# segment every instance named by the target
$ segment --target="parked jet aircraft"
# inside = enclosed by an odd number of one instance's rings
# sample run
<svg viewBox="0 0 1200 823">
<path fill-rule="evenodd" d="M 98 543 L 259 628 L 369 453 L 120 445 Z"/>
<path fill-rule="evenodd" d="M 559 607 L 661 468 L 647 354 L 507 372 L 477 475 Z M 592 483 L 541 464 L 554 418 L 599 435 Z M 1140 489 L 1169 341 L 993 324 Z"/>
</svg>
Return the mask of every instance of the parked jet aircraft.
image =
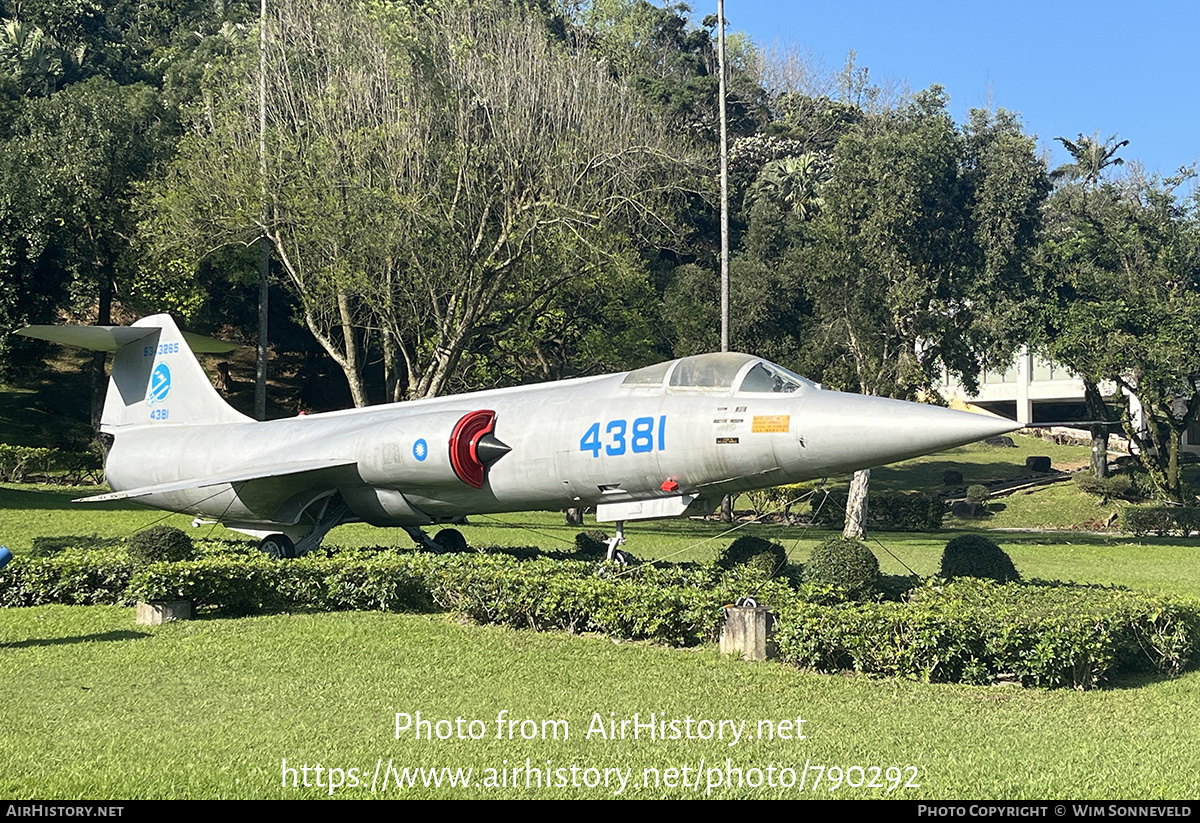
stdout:
<svg viewBox="0 0 1200 823">
<path fill-rule="evenodd" d="M 697 355 L 622 373 L 260 422 L 236 412 L 219 396 L 191 351 L 230 351 L 231 344 L 181 333 L 169 315 L 155 315 L 126 327 L 32 326 L 20 331 L 27 336 L 115 353 L 101 425 L 101 437 L 112 438 L 105 473 L 112 491 L 83 501 L 133 500 L 158 509 L 188 513 L 261 538 L 263 551 L 290 557 L 316 548 L 330 528 L 351 521 L 403 528 L 420 544 L 438 548 L 465 548 L 461 532 L 445 528 L 430 538 L 421 527 L 460 521 L 465 515 L 595 506 L 598 521 L 616 521 L 619 542 L 623 521 L 712 512 L 722 495 L 854 471 L 952 447 L 1019 428 L 1013 421 L 915 403 L 829 391 L 762 358 L 734 353 Z"/>
</svg>

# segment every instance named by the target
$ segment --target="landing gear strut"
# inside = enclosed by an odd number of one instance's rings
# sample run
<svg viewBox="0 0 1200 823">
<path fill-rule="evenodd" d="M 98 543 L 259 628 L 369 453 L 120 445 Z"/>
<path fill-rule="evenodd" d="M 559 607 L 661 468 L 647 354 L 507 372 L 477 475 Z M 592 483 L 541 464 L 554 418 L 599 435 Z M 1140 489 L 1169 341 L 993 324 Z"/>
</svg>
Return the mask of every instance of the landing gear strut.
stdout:
<svg viewBox="0 0 1200 823">
<path fill-rule="evenodd" d="M 623 530 L 624 521 L 617 521 L 615 525 L 616 533 L 614 537 L 610 538 L 606 541 L 607 547 L 606 560 L 615 562 L 623 566 L 627 566 L 635 562 L 635 558 L 629 553 L 618 548 L 625 543 Z"/>
<path fill-rule="evenodd" d="M 318 548 L 326 535 L 331 529 L 343 522 L 348 509 L 338 495 L 323 499 L 311 530 L 297 541 L 293 542 L 291 538 L 281 533 L 271 534 L 262 539 L 259 547 L 261 551 L 272 557 L 280 559 L 299 557 Z"/>
</svg>

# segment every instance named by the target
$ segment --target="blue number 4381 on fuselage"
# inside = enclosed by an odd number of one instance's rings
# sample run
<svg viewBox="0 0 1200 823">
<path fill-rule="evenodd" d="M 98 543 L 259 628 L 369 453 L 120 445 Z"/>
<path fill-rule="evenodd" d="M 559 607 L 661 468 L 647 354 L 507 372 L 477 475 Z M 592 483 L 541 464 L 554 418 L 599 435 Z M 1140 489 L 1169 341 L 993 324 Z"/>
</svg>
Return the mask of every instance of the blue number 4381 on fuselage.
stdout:
<svg viewBox="0 0 1200 823">
<path fill-rule="evenodd" d="M 596 507 L 598 520 L 620 521 L 711 512 L 722 495 L 854 471 L 956 446 L 1019 428 L 1011 421 L 921 404 L 829 391 L 766 360 L 736 353 L 698 355 L 623 373 L 259 422 L 234 411 L 215 391 L 192 351 L 229 351 L 231 345 L 181 333 L 170 316 L 157 314 L 127 327 L 32 326 L 20 333 L 65 344 L 116 352 L 100 430 L 112 440 L 105 469 L 112 492 L 83 500 L 131 499 L 155 508 L 192 514 L 264 538 L 264 549 L 287 556 L 313 549 L 336 524 L 355 521 L 404 528 L 418 541 L 448 547 L 461 544 L 462 536 L 449 528 L 429 540 L 420 527 L 458 521 L 471 514 Z"/>
</svg>

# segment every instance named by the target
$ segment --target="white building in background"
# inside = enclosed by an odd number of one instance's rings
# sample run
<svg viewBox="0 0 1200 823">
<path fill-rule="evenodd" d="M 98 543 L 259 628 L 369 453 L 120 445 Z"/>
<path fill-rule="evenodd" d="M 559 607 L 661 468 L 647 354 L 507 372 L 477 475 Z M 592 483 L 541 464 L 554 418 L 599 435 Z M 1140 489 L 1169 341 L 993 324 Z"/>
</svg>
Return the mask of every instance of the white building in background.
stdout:
<svg viewBox="0 0 1200 823">
<path fill-rule="evenodd" d="M 981 377 L 978 395 L 970 396 L 958 381 L 951 379 L 946 382 L 943 394 L 952 405 L 971 405 L 1027 425 L 1087 419 L 1083 382 L 1066 368 L 1035 355 L 1023 345 L 1012 366 L 1003 372 L 988 371 Z M 1106 388 L 1115 391 L 1114 386 L 1102 387 L 1103 392 Z"/>
<path fill-rule="evenodd" d="M 978 394 L 971 396 L 957 380 L 950 379 L 945 382 L 943 394 L 952 407 L 972 406 L 1029 425 L 1070 425 L 1072 421 L 1085 421 L 1089 419 L 1082 380 L 1065 367 L 1044 359 L 1022 346 L 1012 366 L 1003 372 L 986 372 L 981 378 Z M 1200 454 L 1200 423 L 1194 425 L 1185 433 L 1182 445 L 1185 451 Z M 1099 386 L 1106 401 L 1111 403 L 1118 393 L 1117 384 L 1106 381 Z M 1131 419 L 1140 422 L 1142 412 L 1141 405 L 1136 396 L 1128 394 Z M 1113 433 L 1119 435 L 1121 431 L 1114 427 Z"/>
</svg>

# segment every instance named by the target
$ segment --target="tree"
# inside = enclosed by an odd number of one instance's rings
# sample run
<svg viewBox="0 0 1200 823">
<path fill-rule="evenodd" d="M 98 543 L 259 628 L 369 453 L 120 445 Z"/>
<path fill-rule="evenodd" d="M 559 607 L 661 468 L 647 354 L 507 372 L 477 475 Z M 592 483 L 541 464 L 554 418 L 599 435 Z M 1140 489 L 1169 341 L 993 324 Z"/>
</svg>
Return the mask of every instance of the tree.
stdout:
<svg viewBox="0 0 1200 823">
<path fill-rule="evenodd" d="M 1091 137 L 1086 137 L 1081 132 L 1075 142 L 1060 136 L 1055 138 L 1072 156 L 1073 162 L 1059 167 L 1051 173 L 1051 179 L 1058 180 L 1077 181 L 1081 183 L 1086 191 L 1097 185 L 1106 169 L 1124 164 L 1124 160 L 1115 154 L 1128 145 L 1130 140 L 1116 141 L 1116 134 L 1112 135 L 1103 142 L 1099 142 L 1098 131 Z"/>
<path fill-rule="evenodd" d="M 27 322 L 52 322 L 57 311 L 72 310 L 106 324 L 120 303 L 156 279 L 167 282 L 152 269 L 142 269 L 140 250 L 134 247 L 134 191 L 171 151 L 178 134 L 174 105 L 193 91 L 178 69 L 200 52 L 205 63 L 211 38 L 199 35 L 222 23 L 212 3 L 199 0 L 149 0 L 143 3 L 54 2 L 50 0 L 0 0 L 0 372 L 12 363 L 7 332 Z M 98 400 L 103 398 L 102 356 L 92 363 Z"/>
<path fill-rule="evenodd" d="M 356 405 L 368 402 L 362 376 L 365 345 L 379 345 L 387 369 L 389 398 L 436 396 L 448 387 L 482 328 L 497 334 L 513 327 L 530 308 L 577 276 L 599 276 L 619 253 L 631 227 L 648 233 L 666 227 L 667 199 L 678 183 L 685 153 L 639 99 L 587 56 L 571 53 L 551 39 L 540 21 L 499 4 L 434 4 L 416 9 L 296 0 L 278 5 L 271 60 L 266 221 L 260 215 L 255 111 L 246 85 L 217 98 L 214 116 L 200 124 L 146 210 L 159 245 L 195 260 L 219 246 L 251 242 L 265 232 L 302 307 L 307 326 L 346 373 Z"/>
<path fill-rule="evenodd" d="M 96 76 L 50 95 L 25 101 L 13 130 L 18 133 L 0 148 L 0 311 L 6 332 L 28 322 L 49 322 L 57 310 L 71 304 L 95 311 L 96 323 L 109 324 L 115 296 L 122 282 L 127 285 L 139 267 L 129 244 L 136 224 L 130 206 L 136 184 L 147 175 L 167 144 L 156 90 L 141 84 L 123 86 Z M 93 417 L 97 421 L 105 387 L 102 354 L 93 361 Z"/>
<path fill-rule="evenodd" d="M 761 169 L 756 180 L 747 195 L 751 203 L 766 203 L 791 214 L 803 220 L 814 215 L 823 203 L 819 190 L 828 178 L 829 172 L 821 158 L 811 152 L 767 162 Z"/>
<path fill-rule="evenodd" d="M 1050 286 L 1043 318 L 1047 352 L 1093 385 L 1109 379 L 1140 402 L 1140 420 L 1125 410 L 1123 425 L 1161 497 L 1180 504 L 1187 498 L 1178 472 L 1181 436 L 1200 418 L 1200 345 L 1193 330 L 1200 321 L 1200 228 L 1195 203 L 1179 199 L 1176 189 L 1192 172 L 1166 179 L 1148 178 L 1136 171 L 1121 181 L 1100 183 L 1085 193 L 1081 184 L 1060 188 L 1051 202 L 1046 258 Z"/>
<path fill-rule="evenodd" d="M 828 357 L 819 379 L 833 387 L 904 399 L 931 392 L 945 369 L 972 387 L 983 366 L 1000 361 L 1011 352 L 1018 329 L 1006 322 L 1019 313 L 1022 298 L 1031 292 L 1030 262 L 1037 240 L 1041 203 L 1048 191 L 1045 169 L 1012 115 L 975 113 L 968 127 L 960 132 L 946 112 L 946 96 L 936 87 L 915 95 L 907 105 L 844 135 L 835 147 L 832 179 L 822 188 L 824 206 L 804 258 L 804 272 L 817 323 L 814 345 Z M 847 521 L 847 537 L 861 534 L 869 473 L 859 473 L 853 483 Z"/>
<path fill-rule="evenodd" d="M 1059 167 L 1051 173 L 1051 179 L 1061 182 L 1060 196 L 1053 201 L 1060 237 L 1055 239 L 1060 243 L 1064 232 L 1074 238 L 1072 244 L 1090 245 L 1096 253 L 1105 235 L 1102 224 L 1094 218 L 1095 204 L 1088 201 L 1108 168 L 1125 164 L 1116 152 L 1128 145 L 1129 140 L 1117 141 L 1114 134 L 1101 144 L 1097 133 L 1092 137 L 1079 136 L 1075 142 L 1062 137 L 1055 138 L 1072 154 L 1073 162 Z M 1066 305 L 1051 301 L 1042 305 L 1057 315 L 1055 331 L 1046 345 L 1047 353 L 1057 362 L 1076 364 L 1076 372 L 1083 382 L 1092 438 L 1090 467 L 1094 476 L 1101 479 L 1108 476 L 1109 412 L 1099 387 L 1104 371 L 1098 368 L 1092 341 L 1097 328 L 1085 329 L 1074 324 L 1083 322 L 1084 304 Z M 1056 263 L 1057 272 L 1085 290 L 1090 290 L 1079 279 L 1088 280 L 1093 287 L 1099 284 L 1090 265 L 1080 266 L 1061 257 Z M 1063 265 L 1071 271 L 1062 271 Z"/>
<path fill-rule="evenodd" d="M 715 36 L 716 15 L 707 15 L 699 27 L 689 22 L 690 8 L 682 3 L 667 3 L 660 7 L 645 0 L 580 0 L 566 4 L 567 35 L 580 46 L 602 57 L 611 72 L 653 104 L 659 114 L 713 146 L 719 142 L 718 77 Z M 758 81 L 758 51 L 744 34 L 733 32 L 726 36 L 728 130 L 731 135 L 748 135 L 757 131 L 767 120 L 767 96 Z"/>
</svg>

